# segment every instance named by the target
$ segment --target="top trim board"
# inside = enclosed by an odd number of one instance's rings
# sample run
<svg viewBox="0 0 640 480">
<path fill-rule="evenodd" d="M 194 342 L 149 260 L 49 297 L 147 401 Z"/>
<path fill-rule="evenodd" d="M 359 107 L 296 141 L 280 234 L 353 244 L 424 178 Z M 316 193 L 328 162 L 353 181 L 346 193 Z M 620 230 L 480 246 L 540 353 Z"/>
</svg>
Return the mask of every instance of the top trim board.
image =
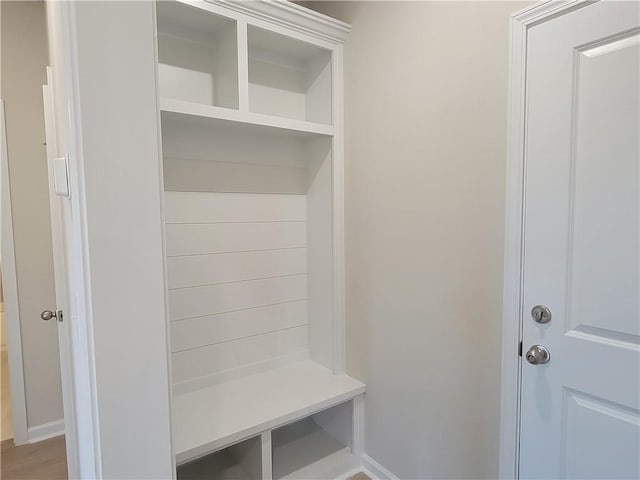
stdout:
<svg viewBox="0 0 640 480">
<path fill-rule="evenodd" d="M 198 3 L 213 5 L 264 21 L 326 41 L 343 44 L 352 27 L 346 23 L 285 0 L 269 0 L 265 1 L 251 0 L 246 1 L 232 0 L 205 0 L 201 2 L 195 2 L 191 0 L 178 0 L 193 6 L 198 6 Z"/>
</svg>

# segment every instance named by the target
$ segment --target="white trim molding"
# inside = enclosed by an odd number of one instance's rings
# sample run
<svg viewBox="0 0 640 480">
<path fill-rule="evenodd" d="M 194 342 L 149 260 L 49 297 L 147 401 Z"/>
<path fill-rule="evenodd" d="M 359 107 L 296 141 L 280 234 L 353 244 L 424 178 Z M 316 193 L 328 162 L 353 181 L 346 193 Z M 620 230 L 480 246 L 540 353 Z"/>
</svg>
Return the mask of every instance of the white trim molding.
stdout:
<svg viewBox="0 0 640 480">
<path fill-rule="evenodd" d="M 575 0 L 566 1 L 548 0 L 514 13 L 510 21 L 510 47 L 507 166 L 504 279 L 503 296 L 503 305 L 500 444 L 499 453 L 499 479 L 517 479 L 519 462 L 521 358 L 519 354 L 522 322 L 523 269 L 522 264 L 523 256 L 525 189 L 526 102 L 527 36 L 531 27 L 594 3 L 593 1 Z"/>
<path fill-rule="evenodd" d="M 362 456 L 363 471 L 367 476 L 373 480 L 399 480 L 399 477 L 394 474 L 378 462 L 365 453 L 363 453 Z"/>
<path fill-rule="evenodd" d="M 209 3 L 216 4 L 230 10 L 236 11 L 254 18 L 268 21 L 292 30 L 324 40 L 332 42 L 344 42 L 351 29 L 350 25 L 322 14 L 300 6 L 287 0 L 274 0 L 266 2 L 240 0 L 205 0 Z"/>
<path fill-rule="evenodd" d="M 65 434 L 65 430 L 64 419 L 57 420 L 28 428 L 27 435 L 27 443 L 36 443 L 51 438 L 63 435 Z"/>
<path fill-rule="evenodd" d="M 79 83 L 76 9 L 78 5 L 74 2 L 46 2 L 49 50 L 49 58 L 52 65 L 52 83 L 58 86 L 52 91 L 56 104 L 61 108 L 54 114 L 59 133 L 56 144 L 59 153 L 67 154 L 69 159 L 69 182 L 70 186 L 69 213 L 63 225 L 68 234 L 65 252 L 65 262 L 67 270 L 66 306 L 69 310 L 65 316 L 68 321 L 68 341 L 66 354 L 69 359 L 68 385 L 63 383 L 63 389 L 71 385 L 72 392 L 64 392 L 65 402 L 65 414 L 69 417 L 69 403 L 71 403 L 72 419 L 67 418 L 69 429 L 66 436 L 66 441 L 69 478 L 102 478 L 102 463 L 100 441 L 100 426 L 98 420 L 98 398 L 95 377 L 95 358 L 89 273 L 86 207 L 86 193 L 84 189 L 84 165 Z M 69 394 L 74 398 L 68 402 Z M 53 436 L 53 426 L 50 431 Z"/>
</svg>

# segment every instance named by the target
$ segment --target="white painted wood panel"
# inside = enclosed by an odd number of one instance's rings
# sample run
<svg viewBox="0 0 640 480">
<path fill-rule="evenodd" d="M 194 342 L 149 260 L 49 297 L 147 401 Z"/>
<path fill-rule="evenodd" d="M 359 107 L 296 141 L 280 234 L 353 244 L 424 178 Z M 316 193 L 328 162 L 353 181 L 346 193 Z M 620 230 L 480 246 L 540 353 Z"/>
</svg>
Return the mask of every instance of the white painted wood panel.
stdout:
<svg viewBox="0 0 640 480">
<path fill-rule="evenodd" d="M 306 198 L 302 195 L 269 195 L 226 193 L 196 192 L 165 192 L 165 223 L 198 223 L 233 222 L 305 221 L 306 216 Z"/>
<path fill-rule="evenodd" d="M 172 322 L 171 327 L 171 336 L 172 352 L 177 352 L 262 334 L 294 327 L 306 325 L 307 321 L 307 301 L 301 300 L 207 316 Z"/>
<path fill-rule="evenodd" d="M 186 224 L 180 225 L 172 224 L 166 225 L 166 246 L 168 256 L 189 255 L 282 249 L 301 248 L 306 247 L 306 226 L 304 222 L 284 222 L 270 223 L 240 223 L 218 224 Z"/>
<path fill-rule="evenodd" d="M 518 476 L 522 479 L 594 478 L 640 478 L 640 338 L 638 334 L 640 294 L 639 233 L 640 83 L 640 4 L 636 2 L 597 2 L 532 27 L 527 34 L 527 85 L 523 241 L 522 339 L 525 352 L 534 345 L 544 345 L 551 354 L 547 364 L 530 364 L 525 353 L 522 363 Z M 549 323 L 537 324 L 530 316 L 532 307 L 544 303 L 552 313 Z"/>
<path fill-rule="evenodd" d="M 307 350 L 307 329 L 305 325 L 279 331 L 185 351 L 172 354 L 172 366 L 173 382 L 178 384 L 199 378 L 213 375 L 247 365 L 267 361 L 276 357 L 287 356 Z"/>
<path fill-rule="evenodd" d="M 307 298 L 307 278 L 306 274 L 282 277 L 254 280 L 172 290 L 169 291 L 169 308 L 171 320 L 176 320 L 214 314 L 279 303 Z"/>
<path fill-rule="evenodd" d="M 168 291 L 174 384 L 183 386 L 227 379 L 282 363 L 281 359 L 306 357 L 308 348 L 307 317 L 307 300 L 306 198 L 302 195 L 217 193 L 207 192 L 165 192 Z"/>
<path fill-rule="evenodd" d="M 327 57 L 320 55 L 312 59 L 309 63 L 308 67 L 310 71 L 309 78 L 309 83 L 306 98 L 306 118 L 308 121 L 327 124 L 332 124 L 333 117 L 332 110 L 332 102 L 327 100 L 332 98 L 332 61 L 328 61 Z"/>
<path fill-rule="evenodd" d="M 198 480 L 205 479 L 228 480 L 260 480 L 264 478 L 262 474 L 262 458 L 263 454 L 261 437 L 257 436 L 217 452 L 208 455 L 195 461 L 180 465 L 177 471 L 177 477 L 181 480 Z"/>
<path fill-rule="evenodd" d="M 294 87 L 288 83 L 285 88 L 277 88 L 252 81 L 249 85 L 249 100 L 252 111 L 269 115 L 275 115 L 290 118 L 304 120 L 306 119 L 306 97 L 302 85 Z M 269 63 L 250 58 L 250 68 L 253 78 L 256 78 L 259 72 L 260 77 L 267 78 L 273 74 L 273 72 L 279 70 Z M 293 73 L 296 78 L 301 76 L 301 72 L 283 70 L 287 73 Z"/>
<path fill-rule="evenodd" d="M 241 467 L 245 474 L 242 478 L 249 480 L 263 480 L 263 475 L 262 462 L 263 452 L 262 440 L 261 436 L 257 436 L 239 444 L 233 445 L 227 449 L 232 457 Z"/>
<path fill-rule="evenodd" d="M 251 111 L 265 114 L 329 124 L 331 123 L 331 72 L 330 65 L 331 55 L 329 51 L 299 40 L 249 25 L 248 34 L 249 58 L 249 106 Z"/>
<path fill-rule="evenodd" d="M 214 100 L 214 88 L 216 65 L 216 50 L 213 46 L 202 43 L 198 43 L 181 38 L 163 34 L 158 34 L 158 44 L 161 55 L 161 60 L 158 66 L 159 85 L 160 95 L 164 97 L 181 99 L 187 101 L 210 104 L 216 104 Z M 177 62 L 179 58 L 181 65 L 172 64 Z"/>
<path fill-rule="evenodd" d="M 238 109 L 238 78 L 236 22 L 231 19 L 220 16 L 176 2 L 159 2 L 157 7 L 158 29 L 158 83 L 160 96 L 178 99 L 191 102 Z"/>
<path fill-rule="evenodd" d="M 307 248 L 294 248 L 293 249 L 258 251 L 170 257 L 167 259 L 168 277 L 168 287 L 171 289 L 216 284 L 307 273 Z"/>
<path fill-rule="evenodd" d="M 74 478 L 133 479 L 168 479 L 174 476 L 168 355 L 162 229 L 159 124 L 157 105 L 155 52 L 153 24 L 154 4 L 150 2 L 61 2 L 53 33 L 61 42 L 61 49 L 54 56 L 55 85 L 60 85 L 59 111 L 61 122 L 59 153 L 68 152 L 71 192 L 65 223 L 65 243 L 68 249 L 70 310 L 63 320 L 71 325 L 73 369 L 79 442 L 80 473 Z"/>
<path fill-rule="evenodd" d="M 333 136 L 335 132 L 334 126 L 307 121 L 252 112 L 243 112 L 233 109 L 204 104 L 189 102 L 163 97 L 160 101 L 163 125 L 170 124 L 182 129 L 195 125 L 200 125 L 204 128 L 213 128 L 223 126 L 245 129 L 255 132 L 261 131 L 269 135 L 278 136 L 285 136 L 293 139 L 320 136 Z"/>
<path fill-rule="evenodd" d="M 196 480 L 208 478 L 214 478 L 217 480 L 225 480 L 250 479 L 249 475 L 242 467 L 232 456 L 228 449 L 225 449 L 188 463 L 178 466 L 177 473 L 177 478 L 181 480 Z"/>
<path fill-rule="evenodd" d="M 572 183 L 574 197 L 571 239 L 573 249 L 569 273 L 569 300 L 567 318 L 571 328 L 588 333 L 595 333 L 638 344 L 640 337 L 640 303 L 637 299 L 640 288 L 640 197 L 640 145 L 638 134 L 640 127 L 639 63 L 640 53 L 640 32 L 632 36 L 619 39 L 584 51 L 578 56 L 577 73 L 579 80 L 576 95 L 576 131 L 574 169 Z"/>
<path fill-rule="evenodd" d="M 174 396 L 173 408 L 175 449 L 178 463 L 184 462 L 256 434 L 315 413 L 326 408 L 339 404 L 365 392 L 365 384 L 345 375 L 333 375 L 331 371 L 310 361 L 302 361 L 276 369 Z"/>
<path fill-rule="evenodd" d="M 164 158 L 164 171 L 165 189 L 184 192 L 228 192 L 274 194 L 292 194 L 305 195 L 307 188 L 307 170 L 299 167 L 248 163 L 243 163 L 239 161 L 217 161 L 194 159 Z"/>
<path fill-rule="evenodd" d="M 315 173 L 310 185 L 307 196 L 307 221 L 309 289 L 309 331 L 310 357 L 316 362 L 333 370 L 338 367 L 334 355 L 336 326 L 333 321 L 334 295 L 334 261 L 332 202 L 332 170 L 330 145 L 323 142 L 316 142 L 313 151 L 314 155 L 313 162 Z"/>
<path fill-rule="evenodd" d="M 344 443 L 337 439 L 314 421 L 314 416 L 299 421 L 282 427 L 272 432 L 273 454 L 273 480 L 288 479 L 292 480 L 329 479 L 337 478 L 357 467 L 358 460 L 354 458 L 349 447 Z M 344 418 L 346 430 L 350 430 L 351 418 Z M 343 408 L 342 405 L 320 413 L 334 413 L 336 408 Z M 343 406 L 351 411 L 351 402 Z"/>
<path fill-rule="evenodd" d="M 230 113 L 229 109 L 218 109 L 214 107 L 197 109 L 190 103 L 166 99 L 160 99 L 163 106 L 162 123 L 163 157 L 226 161 L 242 161 L 257 164 L 304 167 L 306 163 L 304 155 L 305 151 L 304 144 L 305 139 L 316 136 L 309 133 L 299 132 L 253 124 L 240 112 L 231 112 L 236 116 L 216 118 L 216 112 Z"/>
</svg>

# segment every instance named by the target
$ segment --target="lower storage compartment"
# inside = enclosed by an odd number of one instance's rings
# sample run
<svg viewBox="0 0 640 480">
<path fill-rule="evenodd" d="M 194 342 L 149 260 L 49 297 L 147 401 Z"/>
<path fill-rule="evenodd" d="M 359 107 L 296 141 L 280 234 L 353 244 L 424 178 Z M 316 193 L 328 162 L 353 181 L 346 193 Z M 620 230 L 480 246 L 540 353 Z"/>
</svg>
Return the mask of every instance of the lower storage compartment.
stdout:
<svg viewBox="0 0 640 480">
<path fill-rule="evenodd" d="M 359 452 L 361 452 L 362 426 L 361 421 L 363 396 L 359 395 L 350 400 L 295 421 L 270 429 L 265 430 L 246 440 L 236 443 L 203 456 L 177 465 L 177 480 L 329 480 L 347 477 L 355 473 L 360 466 Z"/>
<path fill-rule="evenodd" d="M 262 464 L 262 449 L 260 437 L 255 437 L 216 452 L 212 453 L 194 461 L 177 466 L 177 480 L 259 480 L 263 479 Z"/>
<path fill-rule="evenodd" d="M 319 479 L 323 480 L 340 477 L 359 465 L 352 453 L 353 417 L 353 402 L 349 401 L 272 431 L 272 452 L 273 480 L 287 479 L 292 480 Z"/>
</svg>

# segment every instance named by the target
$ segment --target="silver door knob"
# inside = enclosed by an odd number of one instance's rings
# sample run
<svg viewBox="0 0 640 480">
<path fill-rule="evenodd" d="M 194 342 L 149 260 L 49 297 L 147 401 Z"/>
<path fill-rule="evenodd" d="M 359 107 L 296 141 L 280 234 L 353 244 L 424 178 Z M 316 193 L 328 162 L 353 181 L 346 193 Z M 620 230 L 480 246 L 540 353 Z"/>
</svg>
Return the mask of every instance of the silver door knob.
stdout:
<svg viewBox="0 0 640 480">
<path fill-rule="evenodd" d="M 526 360 L 531 364 L 536 365 L 545 364 L 550 361 L 550 353 L 546 347 L 542 345 L 534 345 L 526 352 L 525 356 Z"/>
<path fill-rule="evenodd" d="M 50 310 L 45 310 L 40 314 L 41 319 L 47 321 L 52 319 L 53 318 L 57 318 L 57 313 Z"/>
</svg>

